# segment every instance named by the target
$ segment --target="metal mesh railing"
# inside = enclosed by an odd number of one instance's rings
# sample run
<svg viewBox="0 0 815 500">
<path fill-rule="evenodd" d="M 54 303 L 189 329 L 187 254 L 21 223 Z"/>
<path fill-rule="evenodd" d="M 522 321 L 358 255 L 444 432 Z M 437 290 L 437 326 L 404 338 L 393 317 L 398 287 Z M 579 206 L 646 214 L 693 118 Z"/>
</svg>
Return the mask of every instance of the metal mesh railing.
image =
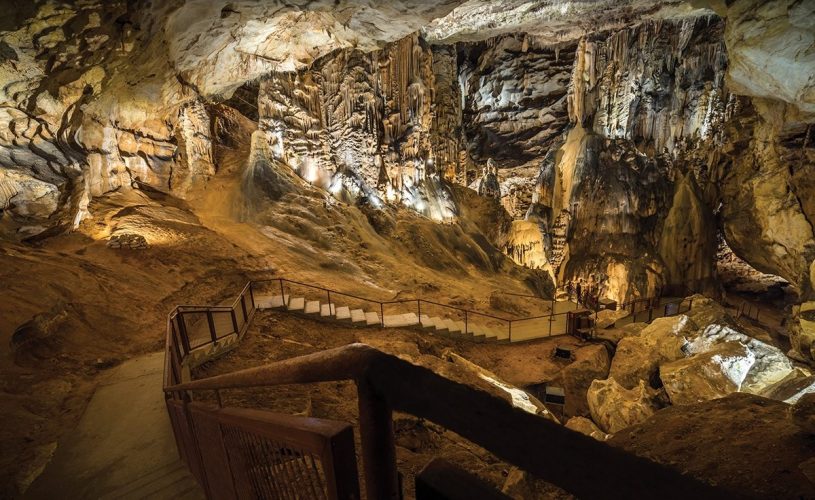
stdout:
<svg viewBox="0 0 815 500">
<path fill-rule="evenodd" d="M 192 402 L 189 394 L 167 390 L 166 399 L 168 413 L 180 456 L 210 498 L 307 499 L 345 499 L 360 498 L 352 430 L 349 424 L 325 420 L 276 414 L 265 411 L 216 407 Z M 165 388 L 184 382 L 193 366 L 223 353 L 245 334 L 256 310 L 251 283 L 246 285 L 232 304 L 225 306 L 178 306 L 168 317 L 165 347 Z"/>
<path fill-rule="evenodd" d="M 189 381 L 190 360 L 203 349 L 215 348 L 230 337 L 241 338 L 253 318 L 256 306 L 250 283 L 231 306 L 203 307 L 209 338 L 197 350 L 190 345 L 185 314 L 202 312 L 201 307 L 178 308 L 168 317 L 166 342 L 165 393 L 167 408 L 179 453 L 210 498 L 359 499 L 360 495 L 353 431 L 349 424 L 328 420 L 277 414 L 269 411 L 220 407 L 220 390 L 345 380 L 356 381 L 365 484 L 368 498 L 399 498 L 399 487 L 392 419 L 394 410 L 424 418 L 453 431 L 516 466 L 583 497 L 601 497 L 611 489 L 621 496 L 642 497 L 658 490 L 666 498 L 719 498 L 723 492 L 659 465 L 582 436 L 544 418 L 524 412 L 503 398 L 449 379 L 429 369 L 360 344 L 356 344 L 195 381 Z M 191 401 L 197 391 L 215 391 L 219 406 Z M 220 327 L 214 316 L 226 311 L 233 326 Z M 558 454 L 539 453 L 541 442 L 558 449 Z M 581 323 L 582 313 L 570 312 L 566 315 L 570 323 Z M 478 419 L 461 408 L 477 408 Z M 212 349 L 209 356 L 216 356 L 225 351 Z"/>
<path fill-rule="evenodd" d="M 246 474 L 255 498 L 300 499 L 306 497 L 316 499 L 328 499 L 325 475 L 320 460 L 312 454 L 302 452 L 279 442 L 268 439 L 233 426 L 225 426 L 224 431 L 224 444 L 233 460 L 252 465 L 246 467 Z"/>
</svg>

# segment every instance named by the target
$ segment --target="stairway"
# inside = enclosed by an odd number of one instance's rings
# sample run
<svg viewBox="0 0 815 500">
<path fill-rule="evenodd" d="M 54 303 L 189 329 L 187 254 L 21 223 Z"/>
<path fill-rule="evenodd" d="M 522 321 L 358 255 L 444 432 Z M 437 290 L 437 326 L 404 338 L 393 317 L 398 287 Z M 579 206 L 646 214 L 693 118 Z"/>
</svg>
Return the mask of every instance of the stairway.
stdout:
<svg viewBox="0 0 815 500">
<path fill-rule="evenodd" d="M 113 491 L 102 496 L 104 498 L 127 500 L 163 500 L 167 499 L 190 500 L 202 500 L 206 497 L 200 486 L 196 481 L 183 461 L 178 460 L 172 464 L 158 466 L 152 471 Z"/>
<path fill-rule="evenodd" d="M 379 325 L 386 328 L 420 327 L 449 337 L 478 342 L 509 342 L 509 332 L 506 325 L 487 325 L 477 320 L 469 320 L 466 325 L 464 321 L 422 314 L 421 318 L 414 312 L 392 315 L 385 315 L 381 319 L 379 311 L 368 311 L 358 308 L 353 309 L 333 302 L 329 304 L 314 300 L 307 300 L 303 297 L 295 297 L 288 295 L 254 295 L 255 303 L 258 309 L 285 310 L 361 326 Z"/>
</svg>

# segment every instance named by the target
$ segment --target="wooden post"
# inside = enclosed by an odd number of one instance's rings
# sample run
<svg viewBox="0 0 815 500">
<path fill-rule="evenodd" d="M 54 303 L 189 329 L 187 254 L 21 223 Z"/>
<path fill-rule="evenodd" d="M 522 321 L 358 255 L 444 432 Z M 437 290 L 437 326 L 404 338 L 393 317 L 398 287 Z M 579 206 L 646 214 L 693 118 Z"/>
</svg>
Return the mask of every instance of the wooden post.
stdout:
<svg viewBox="0 0 815 500">
<path fill-rule="evenodd" d="M 245 300 L 245 296 L 241 296 L 241 306 L 244 319 L 244 323 L 248 322 L 248 315 Z"/>
<path fill-rule="evenodd" d="M 211 339 L 213 343 L 217 343 L 217 337 L 212 313 L 211 309 L 206 311 L 208 325 L 210 332 Z"/>
<path fill-rule="evenodd" d="M 232 323 L 235 334 L 237 335 L 239 332 L 237 321 L 237 316 L 233 307 L 230 313 L 231 317 Z"/>
<path fill-rule="evenodd" d="M 186 355 L 190 353 L 191 349 L 185 321 L 183 315 L 183 313 L 179 312 L 176 317 L 178 321 L 179 331 L 180 336 L 182 345 L 184 349 L 184 354 Z"/>
<path fill-rule="evenodd" d="M 364 476 L 368 499 L 384 499 L 397 500 L 401 498 L 398 476 L 396 466 L 396 456 L 393 429 L 392 410 L 388 404 L 376 393 L 367 380 L 363 379 L 357 380 L 360 434 L 362 443 L 362 449 Z"/>
</svg>

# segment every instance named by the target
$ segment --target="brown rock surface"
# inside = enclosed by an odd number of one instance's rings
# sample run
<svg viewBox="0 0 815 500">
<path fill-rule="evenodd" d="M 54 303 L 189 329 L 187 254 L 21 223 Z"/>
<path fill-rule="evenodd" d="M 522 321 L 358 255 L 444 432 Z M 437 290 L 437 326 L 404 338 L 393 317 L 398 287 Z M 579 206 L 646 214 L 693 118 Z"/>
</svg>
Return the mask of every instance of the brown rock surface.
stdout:
<svg viewBox="0 0 815 500">
<path fill-rule="evenodd" d="M 747 394 L 733 394 L 724 398 L 686 406 L 675 406 L 660 411 L 645 422 L 615 434 L 608 442 L 637 454 L 677 468 L 682 471 L 713 483 L 729 487 L 748 497 L 779 498 L 807 498 L 815 496 L 815 482 L 806 475 L 815 451 L 815 444 L 787 415 L 790 405 Z"/>
</svg>

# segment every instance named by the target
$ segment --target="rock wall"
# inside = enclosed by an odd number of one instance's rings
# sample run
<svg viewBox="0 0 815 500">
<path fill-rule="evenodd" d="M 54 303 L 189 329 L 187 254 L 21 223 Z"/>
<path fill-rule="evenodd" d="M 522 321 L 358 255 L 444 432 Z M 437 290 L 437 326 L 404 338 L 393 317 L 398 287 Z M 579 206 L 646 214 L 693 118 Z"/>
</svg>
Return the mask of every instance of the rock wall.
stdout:
<svg viewBox="0 0 815 500">
<path fill-rule="evenodd" d="M 605 294 L 618 299 L 651 294 L 680 279 L 709 283 L 716 229 L 721 229 L 732 252 L 758 270 L 785 278 L 805 299 L 811 295 L 815 255 L 815 187 L 810 170 L 814 161 L 812 72 L 810 4 L 790 0 L 707 5 L 728 21 L 687 5 L 603 2 L 590 6 L 508 2 L 489 6 L 452 2 L 348 3 L 271 6 L 252 3 L 188 1 L 167 3 L 85 2 L 75 7 L 46 0 L 0 24 L 0 198 L 3 234 L 22 238 L 55 226 L 68 228 L 86 216 L 91 198 L 144 183 L 182 198 L 218 171 L 212 159 L 210 104 L 221 101 L 260 122 L 272 166 L 288 168 L 344 200 L 405 205 L 437 220 L 452 220 L 457 212 L 446 183 L 457 182 L 496 197 L 514 218 L 531 221 L 505 249 L 523 263 L 533 243 L 535 267 L 546 260 L 560 282 L 585 278 L 605 283 Z M 498 171 L 478 177 L 491 159 Z M 539 227 L 540 237 L 529 234 L 528 227 Z M 485 28 L 467 33 L 468 23 Z"/>
<path fill-rule="evenodd" d="M 383 50 L 367 53 L 356 50 L 342 50 L 318 60 L 312 68 L 296 73 L 275 73 L 261 83 L 258 97 L 261 129 L 267 131 L 275 138 L 273 148 L 279 160 L 288 165 L 307 181 L 322 186 L 337 195 L 341 190 L 348 191 L 353 200 L 363 195 L 377 205 L 385 201 L 404 204 L 437 220 L 448 220 L 455 216 L 455 207 L 447 190 L 437 181 L 450 171 L 456 175 L 458 155 L 451 152 L 451 144 L 457 144 L 455 121 L 442 112 L 440 122 L 434 116 L 435 70 L 444 73 L 445 65 L 441 63 L 434 65 L 432 49 L 414 35 L 388 45 Z M 437 156 L 441 158 L 440 169 L 434 163 Z M 451 100 L 448 92 L 445 102 Z"/>
<path fill-rule="evenodd" d="M 491 157 L 505 166 L 540 158 L 549 150 L 568 125 L 567 95 L 575 54 L 574 44 L 553 45 L 539 43 L 534 37 L 521 34 L 497 37 L 477 44 L 462 44 L 459 48 L 461 61 L 458 70 L 463 100 L 462 121 L 469 155 L 477 162 L 485 162 Z"/>
</svg>

